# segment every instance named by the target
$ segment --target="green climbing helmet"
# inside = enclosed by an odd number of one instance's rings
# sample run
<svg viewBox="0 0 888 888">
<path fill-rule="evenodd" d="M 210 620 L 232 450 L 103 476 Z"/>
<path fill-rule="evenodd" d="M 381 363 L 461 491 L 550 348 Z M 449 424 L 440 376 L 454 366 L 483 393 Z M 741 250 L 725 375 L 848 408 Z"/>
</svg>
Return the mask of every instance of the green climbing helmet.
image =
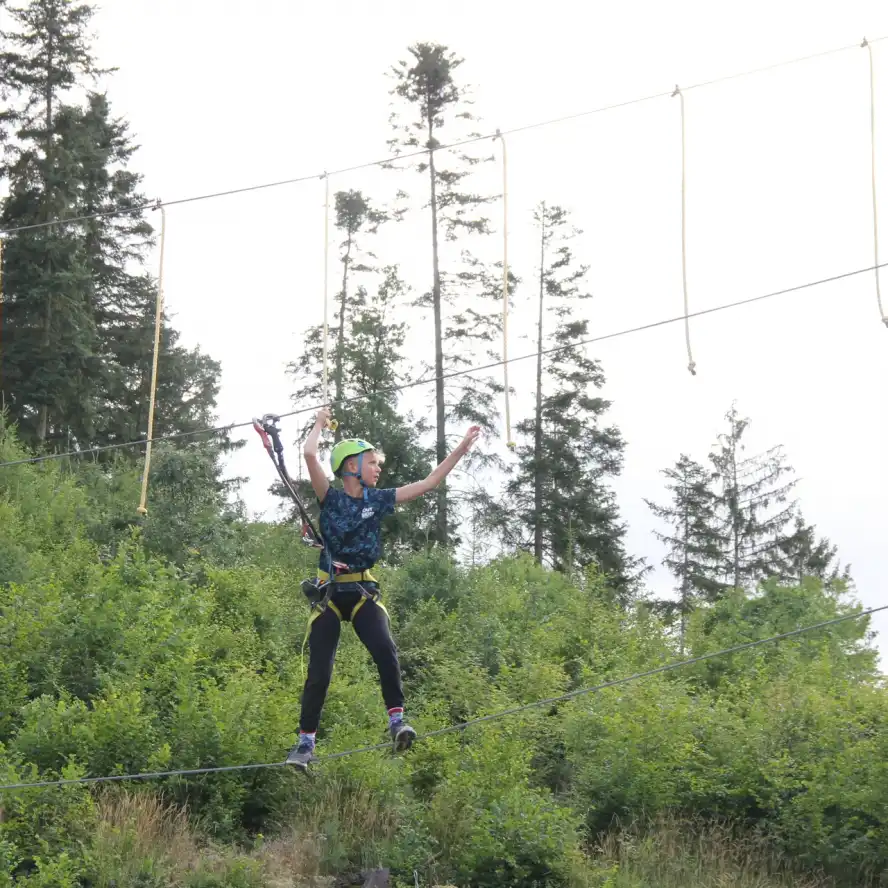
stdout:
<svg viewBox="0 0 888 888">
<path fill-rule="evenodd" d="M 344 461 L 350 457 L 359 455 L 365 452 L 377 449 L 372 444 L 360 439 L 347 439 L 341 441 L 335 445 L 331 453 L 331 465 L 334 475 L 337 475 Z"/>
</svg>

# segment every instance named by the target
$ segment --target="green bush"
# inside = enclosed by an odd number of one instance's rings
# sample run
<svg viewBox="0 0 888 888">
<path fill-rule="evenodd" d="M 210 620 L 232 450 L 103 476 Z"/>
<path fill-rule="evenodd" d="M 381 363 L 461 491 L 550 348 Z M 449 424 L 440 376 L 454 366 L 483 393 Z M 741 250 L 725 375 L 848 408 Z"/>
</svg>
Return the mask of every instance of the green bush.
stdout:
<svg viewBox="0 0 888 888">
<path fill-rule="evenodd" d="M 645 868 L 636 868 L 624 845 L 608 857 L 596 852 L 616 819 L 686 812 L 767 840 L 769 851 L 864 885 L 888 872 L 888 701 L 876 673 L 865 620 L 859 620 L 424 740 L 407 757 L 376 750 L 317 764 L 313 778 L 275 767 L 138 783 L 131 803 L 109 801 L 104 788 L 84 785 L 0 792 L 0 880 L 50 885 L 294 885 L 376 866 L 389 866 L 400 884 L 412 885 L 414 870 L 430 885 L 649 885 L 654 852 L 648 835 Z M 247 523 L 219 504 L 219 490 L 200 493 L 204 469 L 198 457 L 169 455 L 144 525 L 131 520 L 139 471 L 127 467 L 22 465 L 0 472 L 0 774 L 4 782 L 282 761 L 296 734 L 304 665 L 302 647 L 308 610 L 298 584 L 315 570 L 316 556 L 290 527 Z M 423 733 L 664 665 L 679 656 L 672 637 L 644 608 L 623 608 L 593 571 L 578 585 L 519 556 L 468 570 L 435 551 L 379 571 L 400 649 L 410 720 Z M 766 586 L 755 596 L 736 595 L 694 614 L 686 639 L 692 653 L 701 654 L 851 612 L 842 590 L 807 581 L 798 587 Z M 386 721 L 375 666 L 346 625 L 319 737 L 321 755 L 385 741 Z M 690 862 L 659 871 L 666 886 L 692 876 Z M 8 436 L 0 435 L 0 457 L 13 460 L 22 452 Z"/>
</svg>

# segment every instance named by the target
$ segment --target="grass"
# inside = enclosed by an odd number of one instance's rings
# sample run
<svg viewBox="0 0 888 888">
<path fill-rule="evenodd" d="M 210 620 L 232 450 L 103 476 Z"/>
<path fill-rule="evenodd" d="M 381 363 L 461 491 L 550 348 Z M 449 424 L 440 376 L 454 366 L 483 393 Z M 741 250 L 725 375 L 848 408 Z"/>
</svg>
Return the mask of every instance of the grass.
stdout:
<svg viewBox="0 0 888 888">
<path fill-rule="evenodd" d="M 148 888 L 272 888 L 319 888 L 332 882 L 334 874 L 378 866 L 394 837 L 398 825 L 392 813 L 383 811 L 366 788 L 355 789 L 334 780 L 295 825 L 290 825 L 272 839 L 258 841 L 252 850 L 218 846 L 199 836 L 190 825 L 187 810 L 167 803 L 159 797 L 146 792 L 123 790 L 106 793 L 98 802 L 98 820 L 90 858 L 90 882 L 96 888 L 119 888 L 128 884 Z"/>
<path fill-rule="evenodd" d="M 761 837 L 742 832 L 727 822 L 704 821 L 686 817 L 669 816 L 659 818 L 647 825 L 635 824 L 604 835 L 595 851 L 593 884 L 598 888 L 832 888 L 832 880 L 811 874 L 803 875 L 796 871 L 791 860 L 787 860 Z"/>
<path fill-rule="evenodd" d="M 146 792 L 119 791 L 104 795 L 98 803 L 98 823 L 91 855 L 91 884 L 98 888 L 138 885 L 142 888 L 330 888 L 338 877 L 385 864 L 386 852 L 396 840 L 397 822 L 392 812 L 382 810 L 369 791 L 333 781 L 322 792 L 298 822 L 249 850 L 216 846 L 197 835 L 189 823 L 187 811 Z M 646 824 L 634 823 L 603 835 L 590 855 L 588 867 L 578 880 L 592 888 L 834 888 L 828 878 L 801 874 L 764 839 L 739 830 L 730 824 L 669 815 Z M 430 888 L 457 888 L 439 885 Z"/>
</svg>

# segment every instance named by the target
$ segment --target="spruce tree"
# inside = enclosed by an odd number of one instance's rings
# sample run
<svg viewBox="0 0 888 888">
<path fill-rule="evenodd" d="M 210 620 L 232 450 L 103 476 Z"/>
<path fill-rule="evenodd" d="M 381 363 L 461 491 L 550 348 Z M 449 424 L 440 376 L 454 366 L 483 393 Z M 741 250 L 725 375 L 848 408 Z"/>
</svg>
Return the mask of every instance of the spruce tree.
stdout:
<svg viewBox="0 0 888 888">
<path fill-rule="evenodd" d="M 646 503 L 653 512 L 670 526 L 669 533 L 653 532 L 668 548 L 668 553 L 662 562 L 678 580 L 678 601 L 658 601 L 659 609 L 669 615 L 676 611 L 679 615 L 681 649 L 683 653 L 688 616 L 698 602 L 712 602 L 720 598 L 725 584 L 714 575 L 722 562 L 722 554 L 725 541 L 721 528 L 718 497 L 713 485 L 714 478 L 711 472 L 683 453 L 672 468 L 662 470 L 668 481 L 666 488 L 672 495 L 670 505 L 662 506 L 646 499 Z"/>
<path fill-rule="evenodd" d="M 95 219 L 22 231 L 7 240 L 5 255 L 5 315 L 2 386 L 4 400 L 25 441 L 70 449 L 137 439 L 146 435 L 154 331 L 155 281 L 143 268 L 155 235 L 140 207 L 147 201 L 139 189 L 142 178 L 128 167 L 135 150 L 125 122 L 113 117 L 106 95 L 89 92 L 82 107 L 66 101 L 73 87 L 95 74 L 85 28 L 91 14 L 89 5 L 47 0 L 33 3 L 15 13 L 20 32 L 9 37 L 12 48 L 5 56 L 7 83 L 19 91 L 11 101 L 18 129 L 8 169 L 10 193 L 1 210 L 4 228 L 99 214 Z M 212 424 L 220 365 L 198 352 L 182 348 L 165 318 L 159 365 L 155 436 L 192 431 Z"/>
<path fill-rule="evenodd" d="M 432 310 L 434 359 L 427 367 L 435 376 L 435 458 L 440 462 L 448 455 L 447 422 L 479 424 L 489 435 L 495 432 L 498 415 L 494 397 L 504 389 L 490 376 L 468 375 L 446 383 L 442 377 L 449 371 L 467 368 L 487 358 L 491 344 L 501 331 L 502 294 L 495 271 L 472 254 L 461 239 L 464 234 L 489 235 L 489 221 L 481 209 L 493 199 L 471 191 L 468 180 L 476 166 L 493 157 L 478 158 L 463 152 L 437 149 L 473 133 L 465 127 L 475 121 L 467 88 L 457 83 L 456 74 L 463 61 L 442 44 L 419 43 L 409 47 L 410 59 L 398 63 L 392 70 L 395 83 L 392 92 L 400 102 L 392 115 L 394 134 L 389 144 L 395 156 L 420 150 L 420 158 L 390 165 L 400 170 L 407 165 L 423 179 L 424 207 L 428 209 L 430 226 L 431 286 L 416 302 L 417 307 Z M 448 487 L 446 481 L 439 486 L 436 496 L 436 541 L 443 546 L 453 541 L 448 524 Z M 476 448 L 468 465 L 483 460 L 482 450 Z"/>
<path fill-rule="evenodd" d="M 743 438 L 749 424 L 748 418 L 741 417 L 733 405 L 726 415 L 728 431 L 718 436 L 718 448 L 709 455 L 715 474 L 721 513 L 721 532 L 724 543 L 717 576 L 734 588 L 744 588 L 770 576 L 775 572 L 780 544 L 789 536 L 785 528 L 796 516 L 796 502 L 789 497 L 798 481 L 785 479 L 793 470 L 786 462 L 782 447 L 775 446 L 760 454 L 743 457 Z"/>
<path fill-rule="evenodd" d="M 334 353 L 334 400 L 333 405 L 334 411 L 342 403 L 344 388 L 344 347 L 347 315 L 349 309 L 350 275 L 373 271 L 376 257 L 372 252 L 364 250 L 359 236 L 363 233 L 375 233 L 386 218 L 385 212 L 375 208 L 362 192 L 352 190 L 335 194 L 335 227 L 342 232 L 343 239 L 340 245 L 340 259 L 342 266 L 342 282 L 337 299 L 338 306 L 336 315 L 337 325 Z M 337 427 L 335 440 L 341 440 L 341 431 Z"/>
<path fill-rule="evenodd" d="M 611 577 L 615 589 L 625 600 L 634 587 L 633 571 L 640 565 L 627 555 L 624 544 L 626 528 L 621 521 L 614 494 L 606 482 L 620 473 L 625 444 L 617 427 L 603 423 L 610 403 L 595 393 L 606 381 L 600 363 L 588 355 L 581 341 L 589 336 L 588 321 L 579 315 L 580 306 L 592 296 L 586 288 L 587 266 L 577 263 L 573 244 L 579 233 L 562 207 L 540 205 L 534 214 L 540 233 L 540 264 L 538 278 L 538 305 L 536 406 L 533 416 L 518 423 L 517 430 L 524 440 L 518 447 L 519 469 L 507 485 L 508 503 L 522 530 L 526 547 L 532 548 L 537 559 L 565 572 L 595 564 Z"/>
<path fill-rule="evenodd" d="M 100 392 L 101 404 L 95 440 L 102 444 L 145 437 L 147 428 L 153 353 L 157 280 L 145 270 L 150 247 L 157 245 L 156 233 L 143 208 L 148 201 L 139 189 L 142 177 L 128 168 L 135 150 L 125 121 L 113 118 L 106 96 L 91 93 L 74 129 L 79 140 L 75 147 L 80 162 L 82 188 L 81 215 L 97 215 L 82 224 L 84 248 L 89 270 L 90 301 L 97 327 L 103 372 Z M 212 425 L 221 365 L 196 349 L 185 349 L 177 343 L 181 334 L 171 327 L 164 312 L 159 353 L 154 436 L 191 432 Z M 130 207 L 132 212 L 112 213 Z M 225 441 L 224 450 L 234 446 Z"/>
<path fill-rule="evenodd" d="M 775 576 L 783 582 L 801 584 L 806 577 L 814 577 L 828 584 L 839 580 L 847 582 L 851 581 L 850 566 L 841 566 L 838 557 L 838 548 L 826 538 L 818 538 L 815 526 L 807 524 L 800 514 L 795 517 L 792 533 L 780 539 L 774 553 L 773 571 Z"/>
<path fill-rule="evenodd" d="M 79 231 L 70 226 L 51 226 L 22 232 L 7 239 L 4 251 L 4 338 L 2 358 L 2 395 L 24 443 L 50 442 L 64 449 L 92 436 L 94 429 L 95 383 L 100 373 L 96 323 L 88 298 L 89 271 Z M 52 185 L 52 208 L 76 206 L 77 171 L 69 156 L 57 151 L 52 172 L 46 170 L 47 158 L 34 145 L 19 147 L 10 167 L 9 194 L 0 214 L 0 224 L 5 228 L 42 223 L 48 218 L 43 183 L 58 176 L 60 183 Z"/>
<path fill-rule="evenodd" d="M 365 438 L 381 449 L 385 456 L 381 485 L 388 487 L 400 486 L 426 476 L 431 468 L 432 454 L 419 442 L 427 427 L 424 421 L 400 413 L 397 393 L 391 390 L 407 378 L 402 351 L 406 336 L 406 322 L 397 320 L 398 307 L 403 307 L 405 288 L 395 266 L 383 267 L 377 288 L 369 293 L 362 283 L 351 293 L 342 293 L 332 327 L 342 333 L 334 339 L 334 364 L 342 380 L 338 400 L 336 440 L 351 437 Z M 432 529 L 433 507 L 427 498 L 421 498 L 400 509 L 385 524 L 386 558 L 397 559 L 402 552 L 427 546 Z M 289 371 L 300 385 L 292 400 L 299 406 L 322 403 L 322 328 L 318 326 L 306 330 L 300 359 L 290 365 Z M 301 481 L 300 486 L 309 503 L 314 501 L 307 481 Z M 302 423 L 301 438 L 314 422 L 312 414 Z M 276 484 L 273 490 L 280 495 L 284 493 Z"/>
<path fill-rule="evenodd" d="M 96 334 L 89 306 L 84 300 L 83 285 L 87 273 L 77 232 L 61 226 L 30 231 L 27 246 L 16 256 L 17 239 L 9 256 L 7 318 L 11 329 L 4 350 L 3 388 L 16 408 L 23 435 L 44 443 L 48 437 L 68 439 L 75 425 L 88 435 L 94 418 L 89 405 L 91 385 L 97 373 Z M 2 217 L 4 228 L 43 223 L 70 215 L 77 198 L 76 161 L 58 144 L 58 118 L 66 113 L 62 103 L 82 78 L 97 76 L 87 30 L 94 8 L 74 0 L 35 0 L 10 10 L 15 29 L 4 36 L 8 47 L 3 57 L 6 87 L 13 93 L 9 115 L 17 130 L 17 140 L 9 170 L 9 197 Z"/>
</svg>

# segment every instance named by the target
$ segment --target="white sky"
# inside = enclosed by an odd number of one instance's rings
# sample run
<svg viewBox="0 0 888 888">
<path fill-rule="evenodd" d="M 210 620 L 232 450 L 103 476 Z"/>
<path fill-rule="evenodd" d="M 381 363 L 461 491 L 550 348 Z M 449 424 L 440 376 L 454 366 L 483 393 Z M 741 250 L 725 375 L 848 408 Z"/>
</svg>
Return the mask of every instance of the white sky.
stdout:
<svg viewBox="0 0 888 888">
<path fill-rule="evenodd" d="M 780 2 L 570 3 L 451 2 L 444 7 L 405 3 L 304 3 L 281 0 L 106 0 L 95 21 L 101 62 L 120 67 L 107 84 L 113 108 L 128 119 L 141 149 L 134 160 L 149 196 L 170 199 L 315 173 L 385 156 L 389 85 L 383 74 L 416 40 L 443 42 L 466 59 L 459 76 L 474 85 L 483 131 L 533 123 L 887 35 L 888 5 L 883 2 Z M 625 470 L 617 486 L 632 551 L 658 566 L 663 553 L 643 497 L 663 500 L 660 471 L 685 451 L 703 460 L 733 399 L 751 420 L 750 451 L 782 443 L 801 480 L 798 491 L 806 518 L 839 545 L 866 607 L 888 604 L 885 575 L 888 330 L 879 323 L 872 273 L 692 321 L 691 337 L 699 375 L 689 376 L 681 324 L 602 343 L 594 352 L 603 361 L 613 418 L 628 441 Z M 854 50 L 686 92 L 688 287 L 692 311 L 869 266 L 873 261 L 867 52 Z M 607 333 L 682 313 L 680 233 L 680 135 L 678 99 L 662 98 L 509 137 L 510 262 L 516 274 L 531 278 L 536 267 L 530 208 L 541 199 L 567 206 L 584 232 L 578 252 L 590 266 L 592 332 Z M 322 319 L 323 182 L 317 181 L 169 208 L 165 287 L 168 307 L 187 344 L 197 344 L 223 363 L 220 422 L 242 421 L 262 412 L 292 410 L 284 365 L 296 356 L 301 331 Z M 252 476 L 244 497 L 257 513 L 271 506 L 272 466 L 249 430 L 248 447 L 231 462 L 231 471 Z M 878 144 L 888 146 L 888 41 L 875 44 Z M 393 174 L 370 171 L 334 178 L 331 189 L 362 188 L 373 198 L 402 183 Z M 399 263 L 417 288 L 427 285 L 429 263 L 404 226 Z M 534 319 L 530 295 L 522 291 L 515 304 L 512 355 L 533 350 L 519 335 Z M 533 362 L 512 365 L 513 417 L 523 416 Z M 881 149 L 880 207 L 888 221 L 888 154 Z M 661 592 L 671 587 L 670 576 L 660 567 L 650 581 Z M 879 614 L 873 627 L 886 635 L 888 617 Z M 430 393 L 420 392 L 411 402 L 424 410 Z M 410 315 L 417 336 L 428 337 L 417 316 Z"/>
</svg>

